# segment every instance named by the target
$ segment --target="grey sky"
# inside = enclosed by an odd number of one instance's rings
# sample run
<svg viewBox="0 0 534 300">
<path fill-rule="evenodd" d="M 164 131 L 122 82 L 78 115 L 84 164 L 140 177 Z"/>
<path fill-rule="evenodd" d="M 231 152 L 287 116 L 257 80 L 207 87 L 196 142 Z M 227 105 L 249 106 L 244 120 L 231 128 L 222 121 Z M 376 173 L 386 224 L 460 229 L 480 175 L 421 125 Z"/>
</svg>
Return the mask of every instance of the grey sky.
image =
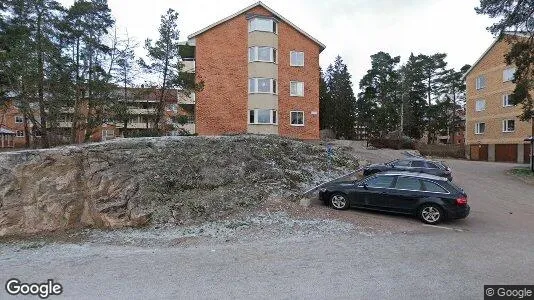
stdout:
<svg viewBox="0 0 534 300">
<path fill-rule="evenodd" d="M 473 64 L 494 39 L 485 28 L 491 24 L 491 19 L 476 14 L 473 8 L 479 4 L 479 0 L 308 0 L 265 0 L 264 3 L 325 44 L 326 48 L 321 55 L 321 67 L 326 68 L 337 54 L 341 55 L 347 64 L 353 76 L 353 84 L 357 89 L 359 81 L 370 66 L 370 55 L 380 51 L 388 52 L 392 55 L 400 55 L 404 60 L 412 52 L 430 54 L 438 52 L 448 53 L 449 66 L 458 69 L 466 63 Z M 127 32 L 141 44 L 148 37 L 156 38 L 160 17 L 168 8 L 173 8 L 180 13 L 179 25 L 181 32 L 181 39 L 185 40 L 188 35 L 238 11 L 257 1 L 250 0 L 142 0 L 108 0 L 120 33 Z M 66 6 L 72 4 L 74 0 L 59 0 Z M 139 49 L 138 54 L 142 55 L 143 51 Z"/>
</svg>

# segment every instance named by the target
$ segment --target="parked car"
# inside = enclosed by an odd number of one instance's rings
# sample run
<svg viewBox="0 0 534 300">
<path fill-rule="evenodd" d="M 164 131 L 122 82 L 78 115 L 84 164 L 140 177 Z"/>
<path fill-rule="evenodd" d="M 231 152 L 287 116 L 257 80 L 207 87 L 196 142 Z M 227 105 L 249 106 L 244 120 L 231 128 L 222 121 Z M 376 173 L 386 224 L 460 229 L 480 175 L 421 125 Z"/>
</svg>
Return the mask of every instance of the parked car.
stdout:
<svg viewBox="0 0 534 300">
<path fill-rule="evenodd" d="M 373 164 L 365 167 L 363 171 L 363 175 L 366 176 L 381 172 L 388 171 L 404 171 L 425 173 L 438 176 L 447 178 L 448 180 L 452 181 L 452 173 L 448 166 L 446 166 L 444 162 L 429 160 L 422 158 L 406 158 L 392 161 L 387 163 L 379 164 Z"/>
<path fill-rule="evenodd" d="M 467 194 L 459 187 L 445 178 L 433 175 L 420 173 L 390 171 L 375 174 L 358 181 L 345 181 L 328 184 L 319 190 L 319 198 L 327 204 L 338 210 L 344 210 L 351 207 L 413 215 L 417 216 L 424 222 L 430 224 L 436 224 L 446 219 L 458 219 L 467 217 L 470 211 L 470 207 L 467 203 Z"/>
</svg>

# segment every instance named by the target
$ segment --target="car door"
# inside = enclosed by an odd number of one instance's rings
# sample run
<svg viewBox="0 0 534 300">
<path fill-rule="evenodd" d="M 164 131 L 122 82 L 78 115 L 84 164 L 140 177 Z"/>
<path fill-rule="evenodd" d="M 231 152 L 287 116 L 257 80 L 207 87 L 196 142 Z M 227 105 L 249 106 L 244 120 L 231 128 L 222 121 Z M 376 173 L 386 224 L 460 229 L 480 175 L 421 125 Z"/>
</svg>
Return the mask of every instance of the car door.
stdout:
<svg viewBox="0 0 534 300">
<path fill-rule="evenodd" d="M 356 197 L 360 200 L 356 203 L 364 207 L 376 209 L 385 209 L 387 206 L 387 193 L 389 189 L 393 186 L 395 177 L 392 175 L 378 174 L 368 179 L 362 183 L 361 188 Z"/>
<path fill-rule="evenodd" d="M 419 178 L 415 177 L 405 176 L 398 176 L 394 186 L 389 192 L 387 198 L 387 206 L 388 210 L 405 213 L 412 213 L 414 209 L 416 209 L 419 203 L 419 200 L 423 192 L 423 187 L 422 182 Z"/>
</svg>

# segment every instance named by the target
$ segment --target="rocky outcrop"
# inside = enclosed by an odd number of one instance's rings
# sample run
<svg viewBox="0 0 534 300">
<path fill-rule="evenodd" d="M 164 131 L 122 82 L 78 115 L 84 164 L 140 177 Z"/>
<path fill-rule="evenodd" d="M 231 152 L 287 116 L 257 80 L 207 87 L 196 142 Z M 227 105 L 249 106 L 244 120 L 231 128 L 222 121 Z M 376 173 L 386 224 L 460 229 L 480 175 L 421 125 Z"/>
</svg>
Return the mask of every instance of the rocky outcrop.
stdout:
<svg viewBox="0 0 534 300">
<path fill-rule="evenodd" d="M 110 228 L 129 226 L 143 226 L 150 222 L 159 223 L 185 223 L 216 218 L 237 211 L 249 208 L 271 199 L 296 199 L 301 191 L 316 184 L 355 169 L 357 161 L 339 148 L 329 162 L 323 147 L 277 137 L 251 136 L 208 137 L 187 137 L 124 139 L 101 143 L 42 150 L 34 150 L 4 153 L 0 154 L 0 235 L 26 234 L 87 227 Z"/>
</svg>

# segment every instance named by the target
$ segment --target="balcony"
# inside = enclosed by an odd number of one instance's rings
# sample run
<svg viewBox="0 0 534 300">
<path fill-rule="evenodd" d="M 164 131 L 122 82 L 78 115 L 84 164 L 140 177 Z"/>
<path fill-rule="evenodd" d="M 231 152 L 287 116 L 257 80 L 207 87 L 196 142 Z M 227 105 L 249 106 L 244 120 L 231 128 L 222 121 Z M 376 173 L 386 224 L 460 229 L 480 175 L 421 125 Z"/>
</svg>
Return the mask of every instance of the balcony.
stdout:
<svg viewBox="0 0 534 300">
<path fill-rule="evenodd" d="M 145 123 L 128 123 L 127 126 L 128 129 L 147 129 L 147 124 Z M 124 124 L 120 123 L 118 124 L 116 124 L 116 128 L 124 128 Z M 153 128 L 153 124 L 151 123 L 148 124 L 148 129 L 149 129 Z"/>
<path fill-rule="evenodd" d="M 187 93 L 186 93 L 178 91 L 178 104 L 181 105 L 189 105 L 193 104 L 194 105 L 196 100 L 194 91 L 193 93 L 192 91 L 188 96 Z"/>
<path fill-rule="evenodd" d="M 191 73 L 195 73 L 195 60 L 193 59 L 184 59 L 182 62 L 184 66 L 183 67 L 183 72 Z"/>
<path fill-rule="evenodd" d="M 131 108 L 129 109 L 128 110 L 129 114 L 140 115 L 151 115 L 156 114 L 156 108 Z"/>
</svg>

